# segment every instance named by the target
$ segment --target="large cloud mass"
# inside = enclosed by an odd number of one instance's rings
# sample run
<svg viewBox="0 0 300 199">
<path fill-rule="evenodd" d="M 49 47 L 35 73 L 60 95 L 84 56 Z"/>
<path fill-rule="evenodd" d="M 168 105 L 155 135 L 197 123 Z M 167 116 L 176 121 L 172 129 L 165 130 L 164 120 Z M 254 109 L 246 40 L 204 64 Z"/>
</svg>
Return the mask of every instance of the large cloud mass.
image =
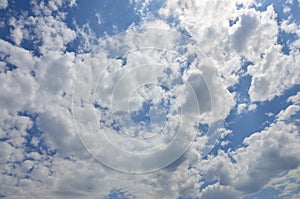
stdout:
<svg viewBox="0 0 300 199">
<path fill-rule="evenodd" d="M 295 5 L 299 9 L 299 3 L 291 2 L 269 4 L 259 1 L 199 1 L 185 0 L 147 1 L 133 0 L 128 3 L 141 19 L 139 23 L 128 24 L 126 31 L 112 35 L 108 33 L 99 36 L 88 22 L 82 25 L 73 18 L 70 23 L 71 10 L 81 3 L 73 1 L 30 1 L 30 10 L 16 15 L 10 1 L 0 0 L 1 16 L 7 11 L 6 19 L 1 18 L 0 27 L 10 33 L 0 39 L 0 148 L 0 197 L 15 198 L 105 198 L 174 198 L 179 197 L 206 198 L 237 198 L 263 196 L 265 189 L 272 189 L 280 197 L 298 198 L 299 192 L 300 139 L 299 130 L 300 92 L 295 92 L 300 82 L 300 45 L 299 16 L 293 12 Z M 235 121 L 232 117 L 255 112 L 267 110 L 266 105 L 279 99 L 280 110 L 267 113 L 273 120 L 260 124 L 260 117 L 255 124 L 258 130 L 244 136 L 245 129 L 230 129 L 230 124 Z M 231 136 L 241 136 L 242 141 L 234 147 L 225 147 L 232 142 Z M 284 42 L 279 42 L 283 34 L 292 34 L 293 38 Z M 100 27 L 105 21 L 99 13 L 97 17 Z M 120 128 L 132 138 L 119 135 Z M 160 137 L 147 138 L 157 131 Z M 150 111 L 148 115 L 142 111 L 148 106 Z M 102 142 L 108 137 L 114 143 Z M 248 77 L 248 87 L 242 82 Z M 133 123 L 134 117 L 141 123 Z M 114 24 L 113 30 L 118 31 Z"/>
</svg>

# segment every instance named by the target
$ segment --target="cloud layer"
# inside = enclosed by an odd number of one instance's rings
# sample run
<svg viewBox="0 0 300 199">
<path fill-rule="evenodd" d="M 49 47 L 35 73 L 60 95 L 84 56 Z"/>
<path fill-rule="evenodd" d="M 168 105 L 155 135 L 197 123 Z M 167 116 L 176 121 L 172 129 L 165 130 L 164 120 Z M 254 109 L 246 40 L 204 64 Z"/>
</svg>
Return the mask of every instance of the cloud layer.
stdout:
<svg viewBox="0 0 300 199">
<path fill-rule="evenodd" d="M 0 118 L 0 171 L 0 196 L 10 198 L 76 198 L 115 198 L 173 198 L 182 197 L 205 198 L 233 198 L 256 197 L 268 188 L 278 192 L 277 197 L 297 198 L 299 194 L 300 148 L 299 127 L 300 93 L 295 91 L 300 80 L 300 45 L 299 16 L 293 13 L 295 2 L 275 3 L 268 6 L 265 2 L 245 1 L 181 1 L 167 0 L 161 3 L 154 1 L 129 1 L 142 21 L 129 25 L 126 31 L 115 35 L 98 36 L 88 23 L 81 26 L 76 20 L 68 21 L 68 17 L 81 2 L 56 0 L 47 2 L 41 1 L 30 1 L 30 9 L 17 15 L 10 1 L 0 1 L 0 13 L 7 12 L 5 19 L 1 19 L 1 31 L 7 28 L 9 34 L 0 38 L 0 107 L 2 111 Z M 242 135 L 244 131 L 235 132 L 227 126 L 236 110 L 237 116 L 260 110 L 265 104 L 279 99 L 287 105 L 274 115 L 274 119 L 259 131 L 253 132 L 234 148 L 226 148 L 232 134 Z M 151 99 L 152 107 L 150 113 L 151 126 L 139 126 L 130 122 L 133 116 L 127 113 L 128 108 L 134 114 L 140 114 L 146 100 Z M 159 137 L 152 140 L 125 138 L 116 133 L 119 126 L 131 133 L 136 132 L 138 136 L 145 137 L 164 126 L 166 130 Z M 151 152 L 169 146 L 164 152 L 150 156 L 120 155 L 120 148 L 134 152 Z M 112 150 L 110 143 L 101 142 L 104 138 L 97 133 L 99 126 L 99 121 L 103 131 L 119 148 Z M 249 77 L 249 87 L 242 87 L 246 99 L 241 100 L 241 91 L 236 90 L 245 77 Z M 293 38 L 283 43 L 279 43 L 282 33 L 293 34 Z M 173 143 L 168 146 L 178 123 L 180 127 L 178 135 Z M 143 172 L 139 175 L 120 172 L 113 169 L 132 172 Z M 170 108 L 161 110 L 168 103 Z M 161 169 L 154 172 L 142 173 L 156 169 Z M 145 87 L 146 82 L 154 85 Z M 104 160 L 105 165 L 98 162 Z M 282 16 L 283 11 L 288 17 Z"/>
</svg>

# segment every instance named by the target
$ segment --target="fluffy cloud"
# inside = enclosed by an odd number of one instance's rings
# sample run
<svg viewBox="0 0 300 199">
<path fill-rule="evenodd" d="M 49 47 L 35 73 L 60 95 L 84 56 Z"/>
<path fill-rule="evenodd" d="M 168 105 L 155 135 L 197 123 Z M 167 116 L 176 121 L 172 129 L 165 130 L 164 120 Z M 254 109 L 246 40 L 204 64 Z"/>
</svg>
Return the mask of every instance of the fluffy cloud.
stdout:
<svg viewBox="0 0 300 199">
<path fill-rule="evenodd" d="M 8 66 L 15 66 L 15 70 L 0 73 L 0 76 L 2 83 L 1 91 L 2 95 L 0 96 L 1 100 L 0 105 L 2 109 L 6 109 L 10 111 L 19 111 L 23 109 L 26 109 L 31 106 L 32 102 L 34 99 L 37 85 L 34 79 L 30 73 L 30 71 L 33 67 L 35 61 L 29 52 L 21 48 L 13 46 L 6 41 L 0 40 L 1 46 L 2 48 L 0 49 L 2 59 L 5 60 L 5 68 L 8 68 Z"/>
<path fill-rule="evenodd" d="M 266 128 L 263 131 L 255 133 L 245 139 L 244 142 L 245 146 L 228 152 L 227 154 L 221 151 L 220 150 L 217 156 L 208 157 L 208 160 L 200 164 L 206 179 L 206 180 L 211 181 L 217 180 L 217 184 L 211 185 L 204 189 L 203 196 L 217 196 L 214 194 L 233 194 L 239 198 L 246 194 L 252 194 L 257 192 L 265 187 L 273 188 L 281 186 L 288 190 L 291 183 L 287 183 L 288 179 L 293 177 L 290 173 L 298 172 L 300 164 L 300 156 L 296 153 L 299 149 L 299 131 L 297 125 L 289 122 L 289 118 L 297 113 L 294 111 L 289 111 L 292 107 L 297 106 L 293 104 L 288 107 L 277 115 L 277 121 Z M 295 188 L 298 187 L 297 183 L 292 183 Z M 289 195 L 287 190 L 285 194 Z M 277 177 L 282 175 L 285 177 Z"/>
<path fill-rule="evenodd" d="M 238 75 L 237 73 L 242 65 L 239 61 L 244 58 L 254 63 L 249 69 L 249 74 L 253 76 L 249 94 L 252 101 L 259 101 L 272 100 L 275 96 L 282 95 L 286 89 L 290 88 L 294 85 L 299 83 L 299 73 L 291 73 L 288 71 L 299 71 L 299 53 L 292 51 L 289 55 L 285 55 L 281 50 L 282 46 L 277 43 L 278 32 L 279 28 L 276 19 L 276 14 L 272 6 L 268 6 L 266 10 L 262 12 L 249 8 L 251 4 L 255 6 L 255 2 L 237 2 L 243 5 L 241 9 L 236 9 L 236 3 L 233 1 L 229 3 L 225 2 L 220 3 L 215 1 L 203 2 L 199 4 L 189 1 L 167 1 L 166 6 L 160 9 L 160 14 L 164 17 L 176 17 L 179 21 L 179 25 L 186 29 L 197 42 L 203 52 L 207 52 L 208 55 L 212 55 L 218 66 L 218 70 L 223 74 L 226 79 L 226 85 L 230 85 L 236 83 Z M 291 24 L 289 29 L 298 34 L 297 25 Z M 282 26 L 286 27 L 287 22 L 283 22 Z M 219 11 L 214 12 L 215 8 Z"/>
<path fill-rule="evenodd" d="M 6 0 L 1 0 L 0 3 L 0 9 L 6 9 L 8 6 L 8 1 Z"/>
<path fill-rule="evenodd" d="M 144 18 L 139 28 L 132 25 L 125 33 L 105 38 L 97 38 L 88 25 L 73 30 L 65 23 L 66 13 L 60 10 L 63 6 L 76 6 L 75 0 L 66 2 L 57 0 L 46 3 L 32 1 L 34 16 L 11 17 L 9 22 L 12 27 L 11 39 L 17 46 L 0 39 L 1 73 L 0 106 L 4 113 L 0 115 L 1 127 L 0 138 L 1 186 L 1 194 L 11 198 L 16 193 L 24 197 L 66 198 L 77 197 L 83 198 L 104 197 L 110 195 L 114 189 L 124 191 L 129 197 L 146 198 L 175 198 L 181 196 L 208 198 L 241 198 L 246 195 L 255 193 L 267 187 L 278 189 L 284 187 L 283 196 L 290 196 L 299 186 L 299 179 L 293 177 L 298 176 L 300 163 L 299 150 L 299 130 L 296 122 L 293 118 L 299 113 L 299 93 L 289 98 L 290 105 L 276 116 L 276 120 L 266 128 L 247 137 L 241 146 L 226 152 L 221 150 L 215 155 L 209 155 L 206 159 L 202 159 L 219 136 L 223 139 L 232 131 L 220 125 L 236 105 L 234 92 L 229 92 L 229 88 L 239 83 L 239 78 L 246 73 L 252 77 L 249 93 L 251 101 L 266 101 L 283 94 L 286 90 L 299 82 L 299 57 L 297 40 L 290 45 L 291 50 L 290 54 L 283 54 L 281 45 L 277 44 L 278 28 L 300 35 L 296 23 L 285 21 L 278 25 L 275 11 L 271 5 L 263 12 L 253 9 L 254 1 L 204 1 L 200 2 L 188 1 L 168 1 L 158 10 L 161 20 L 153 20 L 153 15 L 146 10 L 152 1 L 142 1 L 143 7 L 141 11 Z M 119 172 L 106 167 L 95 160 L 84 148 L 74 128 L 73 117 L 79 119 L 80 125 L 76 126 L 82 134 L 90 136 L 87 140 L 97 152 L 106 151 L 105 158 L 113 159 L 126 170 L 134 159 L 119 157 L 104 144 L 98 146 L 96 141 L 101 141 L 99 135 L 94 133 L 99 125 L 94 121 L 95 97 L 99 106 L 95 113 L 106 119 L 105 123 L 114 122 L 104 110 L 111 105 L 110 99 L 113 86 L 118 82 L 114 102 L 115 111 L 122 116 L 121 112 L 128 108 L 128 90 L 134 90 L 147 81 L 159 80 L 172 89 L 173 94 L 178 94 L 180 99 L 172 100 L 173 112 L 183 102 L 186 118 L 183 126 L 190 132 L 200 131 L 194 125 L 200 121 L 206 124 L 210 121 L 215 125 L 210 132 L 219 129 L 211 137 L 199 135 L 193 139 L 192 145 L 184 155 L 167 167 L 155 172 L 136 175 Z M 142 90 L 132 102 L 132 110 L 138 110 L 145 99 L 153 98 L 157 106 L 160 97 L 167 98 L 172 94 L 159 87 L 149 92 Z M 119 137 L 111 137 L 119 144 L 133 150 L 147 149 L 145 143 L 125 142 Z M 78 36 L 86 39 L 78 52 L 66 52 L 67 46 Z M 38 56 L 20 46 L 26 40 L 33 40 L 37 46 Z M 134 162 L 138 169 L 150 168 L 161 160 L 151 159 L 140 165 Z M 156 157 L 166 161 L 181 146 L 178 139 L 178 147 L 171 148 L 171 152 Z M 246 69 L 242 68 L 243 60 L 250 61 L 254 64 Z M 244 103 L 237 105 L 238 112 L 242 113 L 248 105 Z M 182 76 L 180 66 L 192 64 Z M 179 117 L 169 114 L 170 121 L 176 123 Z M 97 94 L 95 88 L 102 73 L 104 81 L 100 81 Z M 168 137 L 155 141 L 149 144 L 164 143 Z M 148 63 L 147 71 L 135 69 Z M 7 8 L 6 1 L 1 1 L 0 8 Z M 41 135 L 31 135 L 34 128 Z M 181 85 L 188 82 L 190 91 Z M 249 110 L 255 109 L 255 104 L 250 104 Z M 198 107 L 203 115 L 198 119 Z M 72 115 L 72 101 L 76 114 Z M 73 79 L 75 84 L 73 97 Z M 16 69 L 8 70 L 13 65 Z M 56 18 L 51 15 L 57 13 Z M 92 49 L 92 53 L 85 53 Z"/>
<path fill-rule="evenodd" d="M 299 58 L 299 54 L 295 53 L 291 53 L 289 56 L 282 54 L 281 50 L 279 46 L 275 46 L 265 53 L 266 59 L 259 63 L 262 65 L 254 65 L 249 68 L 249 73 L 253 75 L 252 80 L 251 86 L 249 90 L 249 95 L 253 101 L 259 101 L 272 100 L 276 96 L 282 95 L 287 88 L 291 88 L 294 84 L 299 84 Z M 294 71 L 292 73 L 289 71 Z"/>
</svg>

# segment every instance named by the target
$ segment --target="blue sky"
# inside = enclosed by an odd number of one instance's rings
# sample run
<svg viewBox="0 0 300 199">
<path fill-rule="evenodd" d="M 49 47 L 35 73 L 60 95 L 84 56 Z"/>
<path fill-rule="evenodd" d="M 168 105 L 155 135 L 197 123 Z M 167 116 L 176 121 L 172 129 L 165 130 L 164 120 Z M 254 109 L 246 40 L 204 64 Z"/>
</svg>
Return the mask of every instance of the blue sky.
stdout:
<svg viewBox="0 0 300 199">
<path fill-rule="evenodd" d="M 102 0 L 85 1 L 81 0 L 32 0 L 28 1 L 0 0 L 0 108 L 2 112 L 0 116 L 0 198 L 142 198 L 228 198 L 233 199 L 300 198 L 300 133 L 300 1 L 238 0 L 233 1 L 145 0 L 116 1 Z"/>
</svg>

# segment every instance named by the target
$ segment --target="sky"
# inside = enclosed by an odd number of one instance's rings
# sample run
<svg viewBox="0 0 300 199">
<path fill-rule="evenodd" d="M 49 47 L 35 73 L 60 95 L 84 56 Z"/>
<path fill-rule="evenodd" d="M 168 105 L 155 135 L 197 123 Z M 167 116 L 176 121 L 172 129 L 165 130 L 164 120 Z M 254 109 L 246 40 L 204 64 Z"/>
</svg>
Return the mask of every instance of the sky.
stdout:
<svg viewBox="0 0 300 199">
<path fill-rule="evenodd" d="M 300 199 L 300 0 L 223 0 L 114 0 L 30 0 L 26 1 L 10 0 L 0 0 L 0 198 L 90 198 L 121 199 L 125 198 L 232 199 Z"/>
</svg>

